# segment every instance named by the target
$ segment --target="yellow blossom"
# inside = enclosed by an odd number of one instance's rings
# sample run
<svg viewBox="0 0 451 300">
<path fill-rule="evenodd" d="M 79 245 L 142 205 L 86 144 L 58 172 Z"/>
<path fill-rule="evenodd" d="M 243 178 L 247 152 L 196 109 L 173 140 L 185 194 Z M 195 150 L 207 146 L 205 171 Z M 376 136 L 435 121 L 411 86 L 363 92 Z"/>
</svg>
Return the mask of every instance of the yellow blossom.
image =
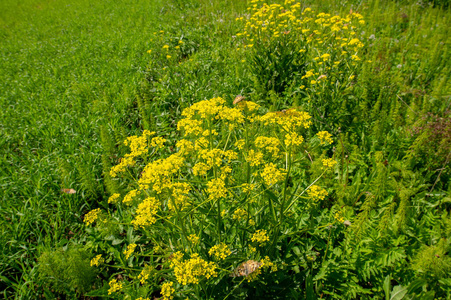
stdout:
<svg viewBox="0 0 451 300">
<path fill-rule="evenodd" d="M 267 231 L 263 229 L 264 230 L 257 230 L 253 235 L 251 239 L 252 242 L 256 242 L 260 244 L 262 244 L 269 240 L 269 236 L 267 235 Z"/>
<path fill-rule="evenodd" d="M 232 253 L 231 252 L 231 251 L 225 243 L 221 243 L 219 244 L 214 246 L 209 250 L 208 254 L 217 258 L 217 259 L 221 259 L 223 260 Z"/>
<path fill-rule="evenodd" d="M 248 215 L 246 211 L 243 209 L 239 208 L 235 210 L 232 216 L 233 219 L 239 221 L 246 220 Z"/>
<path fill-rule="evenodd" d="M 166 139 L 161 137 L 154 137 L 151 141 L 151 146 L 154 147 L 163 148 L 164 146 L 165 141 L 166 143 Z"/>
<path fill-rule="evenodd" d="M 112 279 L 109 283 L 110 289 L 109 287 L 108 294 L 109 295 L 113 293 L 122 289 L 122 283 L 117 281 L 116 279 Z"/>
<path fill-rule="evenodd" d="M 194 234 L 192 234 L 187 237 L 187 238 L 191 243 L 195 245 L 199 243 L 200 238 L 196 235 Z"/>
<path fill-rule="evenodd" d="M 325 168 L 329 168 L 333 167 L 336 163 L 336 161 L 332 158 L 326 158 L 328 159 L 324 159 L 323 158 L 322 163 Z"/>
<path fill-rule="evenodd" d="M 99 266 L 102 262 L 103 264 L 104 259 L 103 259 L 101 254 L 100 254 L 96 256 L 90 261 L 90 266 Z"/>
<path fill-rule="evenodd" d="M 152 197 L 148 197 L 141 203 L 138 206 L 136 213 L 137 214 L 134 220 L 131 221 L 135 228 L 148 226 L 154 224 L 156 221 L 156 216 L 158 209 L 160 205 L 159 201 L 156 198 Z"/>
<path fill-rule="evenodd" d="M 260 165 L 264 163 L 263 157 L 263 153 L 262 153 L 259 151 L 249 150 L 249 151 L 247 154 L 246 161 L 252 166 L 256 166 Z"/>
<path fill-rule="evenodd" d="M 227 193 L 228 193 L 224 180 L 221 178 L 211 179 L 207 184 L 207 192 L 209 195 L 209 199 L 212 200 L 216 200 L 218 199 L 227 197 Z"/>
<path fill-rule="evenodd" d="M 197 253 L 192 254 L 190 259 L 184 261 L 178 260 L 174 267 L 174 273 L 178 282 L 183 285 L 192 284 L 198 284 L 201 279 L 204 278 L 208 279 L 217 276 L 217 265 L 213 262 L 208 262 L 199 257 Z"/>
<path fill-rule="evenodd" d="M 171 286 L 173 286 L 173 282 L 164 282 L 161 289 L 162 300 L 170 300 L 174 298 L 175 289 Z"/>
<path fill-rule="evenodd" d="M 152 271 L 153 271 L 153 267 L 149 265 L 146 265 L 138 276 L 138 278 L 140 281 L 140 283 L 144 285 L 146 281 L 149 277 Z"/>
<path fill-rule="evenodd" d="M 312 185 L 309 189 L 308 192 L 309 196 L 315 201 L 320 200 L 324 200 L 328 193 L 327 191 L 316 185 Z"/>
<path fill-rule="evenodd" d="M 98 208 L 87 213 L 84 218 L 84 223 L 85 221 L 86 225 L 89 225 L 93 223 L 97 220 L 98 217 L 101 212 L 101 210 L 102 209 Z"/>
<path fill-rule="evenodd" d="M 261 175 L 268 186 L 271 186 L 275 184 L 284 180 L 285 176 L 285 170 L 282 170 L 276 167 L 276 165 L 272 163 L 270 163 L 266 165 L 261 173 Z"/>
<path fill-rule="evenodd" d="M 133 244 L 128 245 L 126 250 L 124 250 L 123 254 L 125 255 L 125 259 L 128 259 L 134 251 L 137 246 L 137 245 L 133 243 Z"/>
<path fill-rule="evenodd" d="M 318 138 L 319 137 L 321 144 L 327 143 L 331 144 L 333 143 L 332 136 L 329 132 L 325 131 L 321 131 L 317 133 Z"/>
<path fill-rule="evenodd" d="M 116 203 L 118 199 L 120 196 L 120 194 L 116 193 L 115 193 L 109 197 L 108 202 L 110 204 Z"/>
</svg>

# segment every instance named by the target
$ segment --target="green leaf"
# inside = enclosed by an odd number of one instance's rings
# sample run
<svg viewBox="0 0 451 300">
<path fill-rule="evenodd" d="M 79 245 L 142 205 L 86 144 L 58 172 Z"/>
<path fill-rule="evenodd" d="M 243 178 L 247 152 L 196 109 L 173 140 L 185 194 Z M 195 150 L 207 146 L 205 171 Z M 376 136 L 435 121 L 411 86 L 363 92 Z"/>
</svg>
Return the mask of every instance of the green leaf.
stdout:
<svg viewBox="0 0 451 300">
<path fill-rule="evenodd" d="M 385 294 L 385 299 L 388 300 L 390 299 L 391 282 L 391 275 L 387 275 L 385 278 L 384 282 L 383 287 Z"/>
<path fill-rule="evenodd" d="M 313 286 L 313 282 L 311 274 L 309 274 L 306 279 L 306 283 L 305 281 L 306 287 L 306 300 L 315 300 L 316 298 L 316 296 L 314 292 Z"/>
<path fill-rule="evenodd" d="M 403 299 L 406 294 L 408 290 L 408 288 L 407 287 L 403 287 L 399 285 L 397 286 L 395 286 L 392 291 L 390 296 L 390 300 L 399 300 Z"/>
</svg>

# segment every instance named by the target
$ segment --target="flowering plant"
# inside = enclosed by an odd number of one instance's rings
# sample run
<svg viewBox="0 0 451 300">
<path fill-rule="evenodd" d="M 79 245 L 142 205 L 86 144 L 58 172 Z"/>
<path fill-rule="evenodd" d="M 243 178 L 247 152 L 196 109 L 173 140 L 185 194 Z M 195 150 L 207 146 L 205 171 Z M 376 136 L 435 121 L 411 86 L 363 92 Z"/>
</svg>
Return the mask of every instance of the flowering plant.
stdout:
<svg viewBox="0 0 451 300">
<path fill-rule="evenodd" d="M 288 99 L 296 105 L 301 105 L 316 118 L 328 118 L 327 129 L 339 121 L 343 123 L 343 114 L 349 119 L 349 114 L 352 110 L 354 102 L 347 100 L 345 96 L 349 94 L 356 76 L 356 71 L 360 64 L 361 60 L 359 56 L 364 45 L 362 41 L 364 35 L 358 31 L 365 22 L 362 15 L 352 11 L 346 16 L 333 15 L 322 12 L 318 13 L 307 7 L 302 7 L 301 3 L 293 0 L 285 0 L 283 4 L 268 4 L 260 0 L 253 0 L 248 8 L 249 14 L 240 17 L 235 20 L 244 23 L 243 30 L 236 35 L 241 39 L 238 50 L 243 52 L 246 63 L 250 70 L 259 93 L 264 94 L 270 91 L 280 94 L 285 93 Z M 277 98 L 277 103 L 271 103 L 274 108 L 286 103 Z"/>
<path fill-rule="evenodd" d="M 123 264 L 123 278 L 127 278 L 128 283 L 112 279 L 110 283 L 110 293 L 140 289 L 150 278 L 154 278 L 154 289 L 158 289 L 160 281 L 163 299 L 171 299 L 175 295 L 189 295 L 205 299 L 216 293 L 220 293 L 217 283 L 243 276 L 239 283 L 231 283 L 236 288 L 246 280 L 250 282 L 258 278 L 260 274 L 290 268 L 285 261 L 290 252 L 282 251 L 281 246 L 292 248 L 297 242 L 293 237 L 301 228 L 293 225 L 299 217 L 327 197 L 328 192 L 318 185 L 320 178 L 334 166 L 335 161 L 330 158 L 322 158 L 317 176 L 310 183 L 305 171 L 314 165 L 304 151 L 315 151 L 332 142 L 330 134 L 323 131 L 307 140 L 305 136 L 311 123 L 309 114 L 295 109 L 276 112 L 259 113 L 262 109 L 254 102 L 243 100 L 231 109 L 221 97 L 195 103 L 184 111 L 177 127 L 182 136 L 173 147 L 165 144 L 169 141 L 145 130 L 142 136 L 129 137 L 124 143 L 132 149 L 118 164 L 112 168 L 110 174 L 129 181 L 130 189 L 123 197 L 117 194 L 112 195 L 109 202 L 117 207 L 96 226 L 115 223 L 127 230 L 129 240 L 122 253 L 117 251 L 114 260 Z M 102 215 L 99 211 L 89 214 L 88 224 L 96 221 L 95 216 Z M 98 264 L 100 256 L 96 256 L 94 264 Z"/>
</svg>

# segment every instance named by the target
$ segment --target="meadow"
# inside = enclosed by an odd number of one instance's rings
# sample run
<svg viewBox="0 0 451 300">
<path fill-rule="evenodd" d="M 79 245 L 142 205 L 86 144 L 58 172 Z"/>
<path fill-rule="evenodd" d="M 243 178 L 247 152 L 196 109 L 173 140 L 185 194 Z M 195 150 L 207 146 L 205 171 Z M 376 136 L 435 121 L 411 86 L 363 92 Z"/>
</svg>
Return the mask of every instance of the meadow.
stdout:
<svg viewBox="0 0 451 300">
<path fill-rule="evenodd" d="M 76 1 L 29 0 L 18 2 L 9 0 L 0 2 L 0 132 L 1 233 L 0 238 L 0 296 L 6 299 L 419 299 L 451 299 L 451 54 L 451 14 L 448 1 L 261 1 L 174 0 Z"/>
</svg>

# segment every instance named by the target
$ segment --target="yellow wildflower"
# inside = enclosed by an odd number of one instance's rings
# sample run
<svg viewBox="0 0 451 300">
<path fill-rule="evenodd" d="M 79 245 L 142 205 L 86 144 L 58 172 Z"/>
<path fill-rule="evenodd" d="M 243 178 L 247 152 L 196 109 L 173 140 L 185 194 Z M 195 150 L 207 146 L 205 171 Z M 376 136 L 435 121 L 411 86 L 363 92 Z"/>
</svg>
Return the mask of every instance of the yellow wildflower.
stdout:
<svg viewBox="0 0 451 300">
<path fill-rule="evenodd" d="M 166 143 L 166 139 L 161 137 L 154 137 L 151 141 L 151 146 L 154 147 L 163 148 L 164 146 L 165 141 Z"/>
<path fill-rule="evenodd" d="M 264 230 L 257 230 L 253 235 L 251 239 L 252 242 L 257 242 L 261 244 L 266 243 L 264 242 L 269 241 L 269 238 L 267 234 L 267 231 L 263 229 Z"/>
<path fill-rule="evenodd" d="M 138 276 L 138 280 L 139 279 L 141 284 L 145 284 L 146 280 L 148 279 L 150 275 L 153 270 L 153 267 L 149 265 L 146 265 Z"/>
<path fill-rule="evenodd" d="M 263 153 L 262 153 L 259 151 L 249 150 L 249 151 L 247 154 L 246 161 L 252 166 L 256 166 L 260 165 L 264 163 L 263 157 Z"/>
<path fill-rule="evenodd" d="M 143 202 L 139 204 L 137 209 L 136 211 L 137 215 L 134 220 L 131 221 L 135 228 L 148 226 L 154 224 L 156 221 L 156 217 L 157 211 L 160 205 L 159 201 L 156 198 L 152 197 L 147 197 Z"/>
<path fill-rule="evenodd" d="M 126 250 L 124 250 L 123 254 L 125 255 L 125 259 L 128 259 L 134 251 L 137 246 L 137 245 L 133 243 L 133 244 L 128 245 Z"/>
<path fill-rule="evenodd" d="M 312 185 L 308 191 L 309 196 L 315 201 L 320 200 L 324 200 L 328 193 L 327 191 L 316 185 Z"/>
<path fill-rule="evenodd" d="M 221 259 L 223 260 L 232 253 L 231 252 L 231 251 L 225 243 L 221 243 L 219 244 L 214 246 L 209 250 L 208 254 L 217 258 L 217 259 Z"/>
<path fill-rule="evenodd" d="M 325 131 L 321 131 L 317 133 L 318 138 L 319 137 L 321 144 L 327 143 L 331 144 L 333 143 L 332 136 L 329 132 Z"/>
<path fill-rule="evenodd" d="M 108 294 L 109 295 L 113 293 L 122 289 L 122 283 L 117 281 L 116 279 L 112 279 L 109 283 L 110 289 L 109 287 Z"/>
<path fill-rule="evenodd" d="M 263 178 L 266 184 L 269 186 L 273 185 L 279 182 L 284 180 L 285 176 L 285 170 L 278 169 L 275 164 L 271 163 L 265 165 L 264 170 L 260 173 Z"/>
<path fill-rule="evenodd" d="M 160 299 L 165 300 L 170 300 L 174 298 L 175 289 L 171 286 L 173 286 L 173 282 L 164 282 L 161 289 L 161 295 L 164 296 Z"/>
<path fill-rule="evenodd" d="M 108 202 L 110 204 L 116 203 L 118 199 L 120 196 L 120 194 L 116 193 L 115 193 L 109 197 Z"/>
<path fill-rule="evenodd" d="M 195 245 L 199 243 L 200 238 L 196 235 L 194 234 L 192 234 L 187 237 L 187 238 L 191 243 Z"/>
<path fill-rule="evenodd" d="M 93 223 L 97 220 L 98 217 L 101 212 L 101 210 L 102 209 L 98 208 L 87 213 L 84 218 L 84 223 L 85 221 L 86 225 L 89 225 Z"/>
<path fill-rule="evenodd" d="M 132 201 L 134 197 L 135 197 L 141 194 L 141 191 L 140 191 L 136 189 L 132 190 L 130 190 L 125 196 L 123 200 L 123 203 L 128 203 Z"/>
<path fill-rule="evenodd" d="M 198 284 L 200 279 L 204 277 L 207 279 L 218 276 L 216 271 L 217 267 L 214 262 L 208 262 L 199 257 L 197 253 L 192 254 L 190 259 L 183 261 L 178 261 L 174 268 L 174 273 L 176 277 L 178 282 L 183 285 L 192 284 Z"/>
<path fill-rule="evenodd" d="M 232 218 L 238 221 L 241 221 L 247 219 L 248 214 L 247 213 L 244 209 L 239 208 L 235 210 L 232 216 Z"/>
<path fill-rule="evenodd" d="M 328 159 L 324 159 L 323 158 L 322 163 L 325 168 L 329 168 L 333 167 L 336 163 L 336 161 L 332 158 L 326 158 Z"/>
<path fill-rule="evenodd" d="M 207 192 L 209 195 L 209 199 L 212 200 L 216 200 L 218 199 L 227 197 L 227 193 L 228 193 L 224 180 L 221 178 L 211 179 L 207 184 Z"/>
<path fill-rule="evenodd" d="M 90 261 L 90 266 L 99 266 L 102 262 L 103 264 L 104 259 L 103 259 L 101 254 L 100 254 L 96 256 Z"/>
</svg>

